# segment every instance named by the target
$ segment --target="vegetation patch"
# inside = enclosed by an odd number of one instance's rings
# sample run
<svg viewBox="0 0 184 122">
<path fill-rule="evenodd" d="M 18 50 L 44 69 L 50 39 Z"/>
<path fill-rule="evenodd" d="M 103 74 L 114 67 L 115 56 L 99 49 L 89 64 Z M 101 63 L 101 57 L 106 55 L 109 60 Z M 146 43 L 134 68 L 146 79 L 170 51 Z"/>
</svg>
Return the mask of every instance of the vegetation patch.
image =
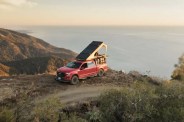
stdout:
<svg viewBox="0 0 184 122">
<path fill-rule="evenodd" d="M 158 85 L 154 85 L 148 81 L 143 82 L 141 81 L 136 81 L 129 86 L 125 86 L 118 89 L 112 89 L 104 92 L 94 101 L 83 103 L 77 104 L 74 106 L 65 107 L 60 111 L 60 115 L 63 116 L 64 120 L 69 120 L 73 116 L 80 118 L 86 121 L 95 122 L 124 122 L 122 121 L 128 122 L 132 121 L 133 122 L 141 121 L 145 122 L 149 121 L 151 122 L 160 121 L 164 122 L 173 121 L 184 121 L 184 84 L 178 81 L 168 82 L 164 81 Z"/>
<path fill-rule="evenodd" d="M 171 75 L 172 79 L 177 80 L 184 81 L 184 53 L 179 59 L 178 64 L 175 65 L 175 70 L 173 72 L 172 77 Z"/>
</svg>

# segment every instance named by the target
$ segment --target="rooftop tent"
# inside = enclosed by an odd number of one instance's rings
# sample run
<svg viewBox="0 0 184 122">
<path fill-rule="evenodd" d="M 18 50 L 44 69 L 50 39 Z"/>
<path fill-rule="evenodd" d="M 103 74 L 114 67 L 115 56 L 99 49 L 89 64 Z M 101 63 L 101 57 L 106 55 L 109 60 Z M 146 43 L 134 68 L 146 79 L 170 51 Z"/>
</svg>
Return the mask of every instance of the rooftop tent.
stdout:
<svg viewBox="0 0 184 122">
<path fill-rule="evenodd" d="M 106 54 L 100 55 L 96 55 L 100 49 L 104 47 L 106 50 L 107 52 L 107 45 L 100 41 L 95 41 L 91 42 L 77 57 L 76 56 L 76 60 L 89 60 L 94 59 L 100 56 L 106 57 Z"/>
</svg>

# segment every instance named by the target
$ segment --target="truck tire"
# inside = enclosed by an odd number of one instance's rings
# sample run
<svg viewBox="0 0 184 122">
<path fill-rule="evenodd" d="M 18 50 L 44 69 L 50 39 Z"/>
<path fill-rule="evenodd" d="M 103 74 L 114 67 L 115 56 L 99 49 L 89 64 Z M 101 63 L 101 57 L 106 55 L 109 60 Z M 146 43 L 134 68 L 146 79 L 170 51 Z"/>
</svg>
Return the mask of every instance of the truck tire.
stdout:
<svg viewBox="0 0 184 122">
<path fill-rule="evenodd" d="M 98 73 L 98 77 L 100 77 L 104 76 L 104 70 L 103 69 L 99 69 Z"/>
<path fill-rule="evenodd" d="M 79 83 L 79 79 L 77 75 L 73 75 L 75 76 L 72 76 L 72 78 L 70 82 L 70 84 L 75 85 Z"/>
</svg>

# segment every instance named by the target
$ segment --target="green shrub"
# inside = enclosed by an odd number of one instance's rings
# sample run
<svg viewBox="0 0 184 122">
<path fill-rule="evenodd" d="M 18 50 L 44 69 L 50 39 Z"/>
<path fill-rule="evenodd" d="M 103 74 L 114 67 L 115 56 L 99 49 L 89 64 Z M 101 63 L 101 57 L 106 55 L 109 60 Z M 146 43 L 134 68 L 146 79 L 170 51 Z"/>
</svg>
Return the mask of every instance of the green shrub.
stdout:
<svg viewBox="0 0 184 122">
<path fill-rule="evenodd" d="M 155 107 L 157 111 L 157 113 L 153 116 L 155 121 L 159 121 L 166 122 L 173 121 L 180 122 L 184 121 L 184 84 L 182 84 L 177 82 L 173 82 L 169 84 L 164 84 L 156 89 L 156 93 L 158 96 L 158 98 L 156 102 Z"/>
<path fill-rule="evenodd" d="M 150 89 L 150 87 L 147 87 L 144 85 L 135 84 L 133 87 L 129 88 L 122 88 L 122 90 L 111 90 L 106 92 L 100 96 L 100 104 L 101 102 L 100 108 L 101 114 L 102 116 L 101 121 L 113 122 L 130 121 L 149 121 L 152 113 L 154 113 L 153 100 L 154 102 L 155 95 L 153 94 L 154 90 Z"/>
<path fill-rule="evenodd" d="M 0 122 L 10 122 L 14 121 L 14 117 L 13 119 L 14 115 L 14 111 L 13 110 L 6 107 L 1 107 L 0 110 Z"/>
<path fill-rule="evenodd" d="M 96 110 L 91 110 L 93 111 L 87 112 L 87 120 L 90 122 L 100 122 L 101 116 L 101 115 L 100 111 Z"/>
<path fill-rule="evenodd" d="M 61 122 L 88 122 L 88 121 L 80 117 L 75 114 L 71 114 L 71 115 L 68 119 L 67 115 L 63 115 L 62 118 Z"/>
<path fill-rule="evenodd" d="M 175 71 L 174 69 L 173 73 L 171 77 L 176 80 L 184 81 L 184 53 L 179 59 L 179 61 L 177 65 L 175 65 Z"/>
<path fill-rule="evenodd" d="M 36 104 L 35 107 L 34 107 L 32 112 L 34 116 L 35 121 L 38 120 L 36 121 L 43 122 L 57 122 L 59 118 L 59 111 L 57 111 L 61 108 L 61 104 L 59 99 L 57 98 L 52 98 L 52 97 L 48 99 L 43 102 Z"/>
<path fill-rule="evenodd" d="M 168 122 L 172 121 L 173 122 L 184 121 L 184 84 L 176 81 L 170 83 L 166 82 L 161 84 L 162 85 L 156 86 L 150 85 L 146 83 L 140 82 L 135 83 L 133 86 L 128 87 L 124 87 L 120 90 L 114 90 L 114 89 L 107 91 L 101 95 L 99 99 L 100 103 L 100 108 L 99 106 L 101 116 L 100 120 L 103 122 L 123 122 L 121 121 L 130 122 L 128 121 L 135 122 L 140 122 L 138 121 L 145 122 L 149 121 L 152 122 L 156 122 L 154 121 L 163 122 Z"/>
</svg>

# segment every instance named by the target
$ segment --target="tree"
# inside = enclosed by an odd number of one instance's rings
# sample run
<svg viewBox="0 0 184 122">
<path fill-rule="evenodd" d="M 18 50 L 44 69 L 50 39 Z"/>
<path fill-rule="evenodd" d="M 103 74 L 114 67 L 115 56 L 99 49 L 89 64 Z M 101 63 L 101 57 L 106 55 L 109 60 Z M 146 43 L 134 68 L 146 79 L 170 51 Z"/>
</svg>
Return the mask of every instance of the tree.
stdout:
<svg viewBox="0 0 184 122">
<path fill-rule="evenodd" d="M 171 75 L 172 79 L 183 81 L 184 81 L 184 53 L 179 59 L 178 65 L 177 63 L 175 66 L 175 70 L 173 72 L 172 77 Z"/>
</svg>

